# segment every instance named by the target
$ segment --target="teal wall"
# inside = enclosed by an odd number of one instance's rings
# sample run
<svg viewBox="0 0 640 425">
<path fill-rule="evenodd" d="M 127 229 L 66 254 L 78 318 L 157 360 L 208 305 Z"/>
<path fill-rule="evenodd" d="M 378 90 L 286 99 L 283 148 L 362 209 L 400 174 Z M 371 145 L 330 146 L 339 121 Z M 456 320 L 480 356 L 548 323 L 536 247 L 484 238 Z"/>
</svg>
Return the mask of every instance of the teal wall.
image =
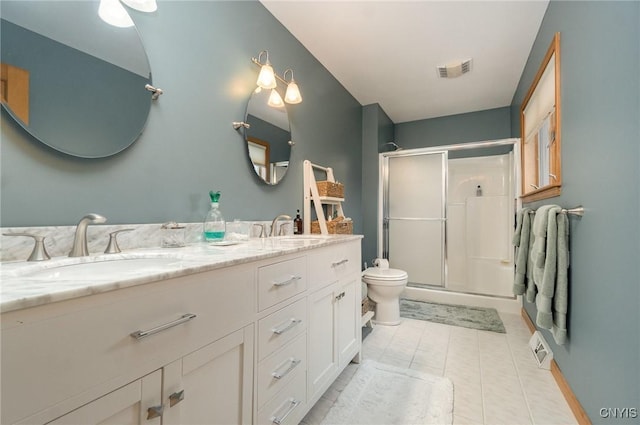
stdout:
<svg viewBox="0 0 640 425">
<path fill-rule="evenodd" d="M 371 104 L 363 107 L 362 120 L 362 131 L 363 135 L 362 148 L 362 185 L 363 231 L 364 237 L 362 251 L 362 258 L 370 267 L 377 256 L 378 208 L 379 160 L 378 153 L 386 151 L 384 144 L 394 140 L 394 124 L 378 104 Z"/>
<path fill-rule="evenodd" d="M 586 212 L 583 218 L 571 218 L 570 237 L 571 260 L 568 323 L 568 343 L 557 347 L 548 331 L 542 331 L 550 343 L 559 367 L 593 423 L 638 423 L 638 418 L 605 419 L 600 416 L 600 408 L 640 408 L 640 319 L 639 274 L 640 244 L 640 105 L 640 2 L 579 2 L 551 1 L 512 103 L 513 137 L 519 136 L 519 107 L 555 32 L 561 32 L 562 166 L 563 185 L 561 196 L 532 204 L 558 204 L 565 207 L 584 205 Z M 526 312 L 535 319 L 536 305 L 525 303 Z"/>
<path fill-rule="evenodd" d="M 336 177 L 345 184 L 348 196 L 344 206 L 346 213 L 355 218 L 355 231 L 361 234 L 361 173 L 362 107 L 310 53 L 257 1 L 161 1 L 157 12 L 150 14 L 131 11 L 148 55 L 155 84 L 166 92 L 152 105 L 147 126 L 139 140 L 128 149 L 113 157 L 95 160 L 77 159 L 50 149 L 24 133 L 3 110 L 1 119 L 2 141 L 0 148 L 1 187 L 0 224 L 4 226 L 74 225 L 87 212 L 97 212 L 107 217 L 109 223 L 151 223 L 171 220 L 193 222 L 201 221 L 208 210 L 208 190 L 222 190 L 221 208 L 227 219 L 270 219 L 280 213 L 293 214 L 302 207 L 302 161 L 308 159 L 315 163 L 333 167 Z M 263 49 L 269 49 L 271 63 L 280 74 L 289 66 L 293 69 L 304 99 L 303 103 L 289 107 L 294 142 L 290 169 L 280 185 L 272 187 L 260 182 L 250 166 L 242 136 L 232 128 L 231 122 L 243 120 L 248 99 L 255 86 L 258 68 L 250 61 Z"/>
<path fill-rule="evenodd" d="M 511 138 L 510 107 L 503 107 L 495 109 L 408 122 L 397 124 L 395 130 L 396 142 L 405 149 L 439 146 L 443 145 Z"/>
</svg>

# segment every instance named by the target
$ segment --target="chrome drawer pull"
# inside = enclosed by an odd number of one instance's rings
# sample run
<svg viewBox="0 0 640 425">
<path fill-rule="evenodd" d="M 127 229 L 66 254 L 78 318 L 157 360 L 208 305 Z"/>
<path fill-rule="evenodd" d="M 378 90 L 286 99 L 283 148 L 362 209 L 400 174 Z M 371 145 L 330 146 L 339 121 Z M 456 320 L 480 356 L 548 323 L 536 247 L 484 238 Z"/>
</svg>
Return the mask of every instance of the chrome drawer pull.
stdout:
<svg viewBox="0 0 640 425">
<path fill-rule="evenodd" d="M 159 417 L 163 415 L 164 406 L 163 405 L 159 405 L 157 406 L 153 406 L 148 408 L 147 411 L 147 420 L 153 419 Z"/>
<path fill-rule="evenodd" d="M 281 372 L 280 371 L 276 371 L 272 372 L 272 376 L 277 379 L 281 379 L 282 378 L 291 372 L 297 366 L 301 363 L 301 359 L 296 359 L 292 357 L 292 358 L 288 359 L 285 363 L 290 363 L 287 369 Z"/>
<path fill-rule="evenodd" d="M 285 286 L 293 283 L 301 279 L 301 276 L 293 276 L 289 279 L 281 282 L 273 282 L 273 286 L 279 287 L 281 286 Z"/>
<path fill-rule="evenodd" d="M 302 322 L 302 320 L 300 319 L 291 318 L 286 324 L 281 327 L 277 328 L 271 328 L 272 332 L 279 335 L 289 330 L 298 324 Z"/>
<path fill-rule="evenodd" d="M 346 294 L 344 291 L 343 292 L 336 296 L 335 299 L 337 301 L 341 300 Z"/>
<path fill-rule="evenodd" d="M 146 337 L 187 322 L 197 317 L 195 314 L 188 313 L 183 315 L 176 320 L 159 326 L 148 330 L 139 330 L 134 332 L 130 334 L 134 339 L 139 340 Z"/>
<path fill-rule="evenodd" d="M 337 267 L 347 263 L 350 260 L 346 259 L 344 259 L 342 260 L 337 262 L 333 262 L 332 265 L 333 268 Z"/>
<path fill-rule="evenodd" d="M 172 407 L 177 404 L 183 400 L 184 400 L 184 390 L 181 390 L 170 395 L 169 398 L 169 407 Z"/>
<path fill-rule="evenodd" d="M 290 405 L 288 409 L 285 414 L 280 417 L 274 416 L 271 419 L 273 424 L 279 425 L 283 423 L 286 419 L 301 402 L 300 400 L 296 400 L 293 398 L 291 398 L 287 401 L 289 401 Z"/>
</svg>

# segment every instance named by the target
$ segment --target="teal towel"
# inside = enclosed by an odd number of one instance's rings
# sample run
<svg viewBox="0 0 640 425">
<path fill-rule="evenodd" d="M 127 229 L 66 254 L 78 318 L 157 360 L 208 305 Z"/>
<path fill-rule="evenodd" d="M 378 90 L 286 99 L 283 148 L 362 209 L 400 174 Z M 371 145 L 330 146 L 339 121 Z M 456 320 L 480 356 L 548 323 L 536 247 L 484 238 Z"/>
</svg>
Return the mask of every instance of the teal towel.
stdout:
<svg viewBox="0 0 640 425">
<path fill-rule="evenodd" d="M 529 255 L 530 227 L 531 217 L 530 213 L 532 210 L 528 208 L 523 208 L 518 211 L 516 218 L 517 225 L 513 240 L 513 244 L 516 246 L 515 263 L 515 271 L 513 289 L 514 295 L 523 295 L 527 289 L 530 280 L 527 280 L 527 268 Z"/>
<path fill-rule="evenodd" d="M 539 292 L 542 282 L 547 252 L 547 235 L 549 212 L 552 210 L 557 211 L 551 215 L 554 217 L 562 209 L 556 205 L 545 205 L 538 208 L 536 212 L 532 227 L 533 231 L 534 240 L 531 252 L 531 258 L 533 265 L 532 276 Z M 557 229 L 553 231 L 557 233 Z M 555 254 L 555 249 L 553 251 Z"/>
<path fill-rule="evenodd" d="M 568 297 L 568 268 L 569 264 L 568 235 L 568 219 L 565 214 L 561 214 L 561 207 L 550 205 L 538 209 L 534 223 L 534 233 L 536 237 L 532 251 L 533 273 L 534 281 L 537 292 L 535 299 L 537 311 L 536 323 L 539 327 L 552 330 L 555 341 L 560 345 L 566 341 L 566 317 Z M 540 217 L 543 213 L 547 217 Z"/>
</svg>

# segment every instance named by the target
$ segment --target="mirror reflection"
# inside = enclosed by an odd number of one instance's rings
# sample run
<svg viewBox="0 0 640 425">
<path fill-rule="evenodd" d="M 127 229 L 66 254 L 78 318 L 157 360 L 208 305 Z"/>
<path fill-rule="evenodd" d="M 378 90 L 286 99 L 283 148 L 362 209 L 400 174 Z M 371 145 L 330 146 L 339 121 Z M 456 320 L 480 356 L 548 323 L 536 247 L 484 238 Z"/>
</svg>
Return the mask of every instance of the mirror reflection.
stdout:
<svg viewBox="0 0 640 425">
<path fill-rule="evenodd" d="M 130 146 L 140 135 L 146 123 L 151 103 L 151 96 L 144 86 L 151 81 L 150 66 L 136 28 L 117 28 L 106 23 L 98 17 L 98 0 L 77 2 L 41 1 L 18 1 L 2 0 L 1 40 L 2 104 L 11 117 L 36 139 L 56 150 L 74 156 L 86 158 L 98 158 L 113 155 Z"/>
<path fill-rule="evenodd" d="M 561 188 L 560 137 L 560 87 L 559 58 L 559 34 L 556 34 L 546 54 L 541 66 L 523 103 L 521 109 L 522 183 L 522 197 L 524 201 L 530 201 L 548 198 L 559 195 Z"/>
<path fill-rule="evenodd" d="M 287 172 L 291 150 L 291 136 L 289 119 L 286 107 L 272 107 L 268 105 L 270 90 L 258 90 L 253 92 L 248 103 L 245 122 L 251 126 L 245 129 L 248 157 L 257 176 L 266 183 L 274 185 L 281 181 Z"/>
</svg>

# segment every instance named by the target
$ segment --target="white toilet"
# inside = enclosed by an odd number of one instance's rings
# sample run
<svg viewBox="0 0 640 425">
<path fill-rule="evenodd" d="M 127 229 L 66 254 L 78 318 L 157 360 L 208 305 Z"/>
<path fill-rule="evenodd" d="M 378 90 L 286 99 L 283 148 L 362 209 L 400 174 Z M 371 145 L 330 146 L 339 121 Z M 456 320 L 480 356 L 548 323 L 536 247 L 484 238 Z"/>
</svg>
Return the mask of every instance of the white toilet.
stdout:
<svg viewBox="0 0 640 425">
<path fill-rule="evenodd" d="M 363 272 L 362 277 L 363 281 L 368 285 L 368 296 L 377 304 L 374 320 L 375 324 L 388 325 L 400 325 L 399 297 L 405 288 L 408 281 L 408 275 L 406 271 L 388 268 L 386 261 L 382 267 L 377 266 L 368 268 Z"/>
</svg>

